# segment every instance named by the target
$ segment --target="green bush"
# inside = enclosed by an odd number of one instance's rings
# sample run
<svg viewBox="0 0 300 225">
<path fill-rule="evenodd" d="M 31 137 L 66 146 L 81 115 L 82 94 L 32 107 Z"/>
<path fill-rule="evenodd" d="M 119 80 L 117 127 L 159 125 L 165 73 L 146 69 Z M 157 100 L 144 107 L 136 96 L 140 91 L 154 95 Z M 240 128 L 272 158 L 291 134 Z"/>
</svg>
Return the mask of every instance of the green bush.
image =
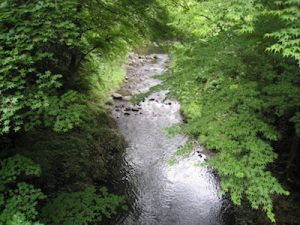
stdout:
<svg viewBox="0 0 300 225">
<path fill-rule="evenodd" d="M 32 185 L 26 182 L 29 178 L 40 176 L 41 171 L 39 166 L 29 159 L 20 155 L 16 155 L 1 161 L 0 178 L 0 224 L 6 225 L 29 224 L 39 225 L 35 223 L 29 221 L 35 221 L 37 217 L 38 213 L 37 208 L 38 201 L 44 199 L 45 197 L 41 190 L 36 188 Z"/>
<path fill-rule="evenodd" d="M 103 217 L 109 218 L 117 212 L 117 208 L 125 202 L 123 197 L 108 193 L 106 188 L 102 188 L 98 190 L 91 186 L 92 187 L 87 187 L 84 191 L 68 193 L 66 192 L 61 193 L 44 207 L 42 210 L 42 217 L 45 224 L 49 224 L 74 225 L 86 225 L 102 221 Z"/>
</svg>

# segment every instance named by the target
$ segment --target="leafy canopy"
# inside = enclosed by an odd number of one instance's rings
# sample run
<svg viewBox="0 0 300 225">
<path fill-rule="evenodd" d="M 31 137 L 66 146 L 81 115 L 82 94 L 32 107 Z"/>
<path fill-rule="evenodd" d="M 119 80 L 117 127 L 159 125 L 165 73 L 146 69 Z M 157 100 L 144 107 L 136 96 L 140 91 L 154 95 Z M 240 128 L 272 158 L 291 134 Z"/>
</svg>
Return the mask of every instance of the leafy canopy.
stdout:
<svg viewBox="0 0 300 225">
<path fill-rule="evenodd" d="M 270 220 L 274 222 L 275 218 L 273 211 L 273 194 L 288 195 L 286 191 L 268 169 L 270 164 L 276 160 L 277 155 L 274 151 L 272 144 L 277 141 L 284 135 L 281 124 L 277 122 L 284 119 L 287 129 L 292 121 L 294 128 L 294 134 L 299 136 L 299 94 L 300 68 L 297 64 L 300 45 L 298 38 L 299 34 L 299 1 L 292 0 L 283 2 L 262 1 L 217 0 L 207 1 L 177 1 L 177 5 L 170 9 L 173 19 L 170 24 L 182 39 L 173 46 L 173 61 L 168 82 L 174 95 L 178 97 L 182 103 L 182 109 L 188 120 L 187 124 L 182 125 L 180 132 L 187 133 L 209 149 L 219 151 L 209 162 L 221 177 L 222 192 L 228 192 L 234 204 L 241 204 L 243 199 L 247 199 L 253 208 L 265 211 Z M 180 149 L 177 155 L 187 152 Z M 177 9 L 179 3 L 182 7 Z"/>
</svg>

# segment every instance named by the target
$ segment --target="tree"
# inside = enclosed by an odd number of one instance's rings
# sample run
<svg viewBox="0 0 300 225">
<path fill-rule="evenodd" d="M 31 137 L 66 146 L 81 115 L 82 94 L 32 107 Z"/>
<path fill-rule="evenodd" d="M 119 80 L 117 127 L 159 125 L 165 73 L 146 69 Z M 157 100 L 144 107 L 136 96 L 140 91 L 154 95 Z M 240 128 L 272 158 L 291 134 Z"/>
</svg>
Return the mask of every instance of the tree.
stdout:
<svg viewBox="0 0 300 225">
<path fill-rule="evenodd" d="M 173 54 L 175 58 L 168 82 L 176 96 L 182 101 L 184 115 L 188 118 L 188 123 L 182 126 L 181 131 L 195 138 L 209 149 L 218 151 L 217 155 L 210 160 L 209 165 L 216 169 L 221 178 L 222 191 L 230 194 L 232 201 L 236 204 L 241 204 L 243 199 L 248 200 L 253 208 L 259 208 L 265 211 L 270 220 L 274 222 L 275 218 L 272 209 L 272 199 L 274 194 L 288 195 L 288 193 L 268 170 L 270 164 L 276 160 L 277 156 L 272 144 L 285 137 L 283 126 L 277 122 L 283 120 L 284 126 L 294 134 L 299 125 L 298 114 L 300 89 L 298 85 L 300 70 L 293 58 L 297 60 L 297 52 L 299 47 L 297 25 L 291 22 L 299 19 L 298 1 L 290 1 L 279 6 L 270 1 L 258 1 L 210 0 L 208 1 L 184 1 L 189 6 L 173 12 L 174 20 L 171 24 L 180 33 L 184 33 L 184 38 L 175 45 Z M 283 54 L 271 54 L 265 51 L 280 52 Z M 295 128 L 289 128 L 292 121 Z"/>
</svg>

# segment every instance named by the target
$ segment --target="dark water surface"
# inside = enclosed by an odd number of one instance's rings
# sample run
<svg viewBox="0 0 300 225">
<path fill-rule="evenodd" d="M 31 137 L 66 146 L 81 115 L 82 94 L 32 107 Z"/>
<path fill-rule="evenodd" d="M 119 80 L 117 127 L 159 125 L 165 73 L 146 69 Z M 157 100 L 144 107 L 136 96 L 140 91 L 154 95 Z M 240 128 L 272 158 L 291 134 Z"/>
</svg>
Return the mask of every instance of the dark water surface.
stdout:
<svg viewBox="0 0 300 225">
<path fill-rule="evenodd" d="M 116 99 L 111 113 L 117 122 L 119 131 L 125 138 L 128 144 L 121 163 L 111 169 L 118 175 L 113 182 L 116 187 L 125 188 L 126 196 L 130 203 L 128 213 L 112 223 L 119 225 L 219 225 L 224 224 L 223 213 L 226 204 L 219 194 L 218 182 L 209 168 L 193 166 L 204 159 L 193 153 L 183 159 L 178 163 L 172 166 L 168 164 L 168 161 L 177 148 L 186 142 L 187 138 L 179 135 L 171 139 L 167 138 L 164 129 L 174 124 L 182 123 L 183 119 L 180 113 L 180 104 L 175 100 L 164 100 L 168 91 L 161 91 L 151 95 L 138 106 L 132 106 L 129 102 Z M 125 95 L 134 95 L 147 91 L 151 87 L 161 82 L 150 77 L 161 74 L 166 70 L 169 56 L 165 54 L 154 54 L 140 57 L 132 53 L 127 70 L 127 81 L 119 92 Z"/>
</svg>

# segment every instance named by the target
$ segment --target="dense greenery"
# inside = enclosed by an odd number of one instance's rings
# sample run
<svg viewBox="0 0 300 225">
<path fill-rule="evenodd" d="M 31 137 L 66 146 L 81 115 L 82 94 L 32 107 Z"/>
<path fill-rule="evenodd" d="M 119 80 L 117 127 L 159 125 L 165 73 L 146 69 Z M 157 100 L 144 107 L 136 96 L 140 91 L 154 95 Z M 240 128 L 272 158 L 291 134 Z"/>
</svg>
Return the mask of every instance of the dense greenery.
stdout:
<svg viewBox="0 0 300 225">
<path fill-rule="evenodd" d="M 181 131 L 194 137 L 208 149 L 217 150 L 218 154 L 210 160 L 209 164 L 215 168 L 221 177 L 221 183 L 222 191 L 230 194 L 232 201 L 236 204 L 241 204 L 242 199 L 247 199 L 253 208 L 264 210 L 271 221 L 275 221 L 272 199 L 274 194 L 288 195 L 286 191 L 268 169 L 270 164 L 278 157 L 276 152 L 284 152 L 293 157 L 299 142 L 300 70 L 299 64 L 300 36 L 300 13 L 299 9 L 300 1 L 253 1 L 225 0 L 210 0 L 206 1 L 187 1 L 177 2 L 176 7 L 180 6 L 179 10 L 172 10 L 173 20 L 170 25 L 176 28 L 180 37 L 173 49 L 173 64 L 168 81 L 173 92 L 182 102 L 184 114 L 189 122 L 181 127 Z M 284 150 L 274 148 L 281 141 L 290 143 L 283 146 Z M 289 158 L 291 164 L 295 158 Z"/>
<path fill-rule="evenodd" d="M 288 195 L 287 189 L 282 186 L 272 172 L 278 156 L 284 160 L 284 169 L 288 175 L 297 170 L 300 129 L 300 0 L 275 1 L 269 0 L 163 0 L 135 1 L 127 0 L 0 0 L 0 158 L 0 224 L 24 225 L 39 224 L 93 224 L 114 215 L 125 201 L 122 197 L 110 193 L 103 187 L 108 173 L 106 165 L 116 160 L 125 143 L 112 129 L 113 125 L 102 107 L 109 99 L 107 93 L 121 84 L 124 73 L 121 66 L 129 50 L 153 39 L 172 38 L 172 61 L 166 84 L 182 103 L 182 110 L 188 122 L 180 127 L 174 127 L 173 131 L 182 132 L 191 136 L 191 140 L 172 158 L 172 162 L 199 143 L 218 153 L 208 162 L 220 174 L 222 191 L 230 194 L 232 201 L 239 205 L 246 199 L 253 208 L 263 210 L 274 223 L 273 202 L 275 194 Z M 167 37 L 172 31 L 174 36 Z"/>
<path fill-rule="evenodd" d="M 124 142 L 112 129 L 112 124 L 101 106 L 108 100 L 107 93 L 120 84 L 123 78 L 124 72 L 121 67 L 128 50 L 157 35 L 159 30 L 164 28 L 161 22 L 166 16 L 165 10 L 156 1 L 138 2 L 131 1 L 73 0 L 0 0 L 0 141 L 1 147 L 0 224 L 41 224 L 37 221 L 47 224 L 93 224 L 114 215 L 124 202 L 123 197 L 112 194 L 99 185 L 104 183 L 107 177 L 107 165 L 115 160 L 124 147 Z"/>
<path fill-rule="evenodd" d="M 101 215 L 105 215 L 107 218 L 111 218 L 112 215 L 116 213 L 117 206 L 123 202 L 125 198 L 111 194 L 109 194 L 105 188 L 102 188 L 97 192 L 94 187 L 87 187 L 84 191 L 80 192 L 66 193 L 60 193 L 57 198 L 53 199 L 55 200 L 43 208 L 42 216 L 46 218 L 45 219 L 46 224 L 58 224 L 75 225 L 79 225 L 88 224 L 95 221 L 101 221 Z"/>
</svg>

